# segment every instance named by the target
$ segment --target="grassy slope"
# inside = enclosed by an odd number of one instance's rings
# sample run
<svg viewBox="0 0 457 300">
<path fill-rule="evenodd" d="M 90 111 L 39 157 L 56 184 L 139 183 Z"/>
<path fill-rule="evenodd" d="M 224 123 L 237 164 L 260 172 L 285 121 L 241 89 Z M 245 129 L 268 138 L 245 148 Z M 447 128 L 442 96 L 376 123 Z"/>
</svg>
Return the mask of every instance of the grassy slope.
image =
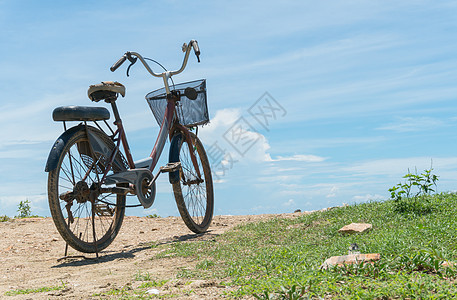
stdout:
<svg viewBox="0 0 457 300">
<path fill-rule="evenodd" d="M 262 299 L 272 299 L 280 296 L 280 291 L 285 287 L 283 294 L 292 294 L 295 286 L 296 294 L 302 294 L 303 298 L 361 299 L 420 298 L 447 299 L 457 297 L 457 286 L 453 284 L 455 276 L 455 268 L 443 268 L 440 264 L 446 260 L 457 260 L 457 233 L 456 229 L 457 203 L 457 194 L 441 194 L 432 197 L 430 204 L 433 212 L 425 214 L 401 214 L 393 212 L 393 201 L 368 203 L 318 212 L 293 219 L 275 219 L 270 221 L 245 225 L 218 237 L 214 241 L 196 242 L 182 242 L 174 245 L 160 255 L 192 256 L 199 261 L 196 268 L 182 270 L 179 276 L 187 278 L 217 278 L 222 284 L 239 287 L 232 296 L 236 297 L 255 294 Z M 361 253 L 381 253 L 381 260 L 374 265 L 367 264 L 357 267 L 340 267 L 325 271 L 318 269 L 323 261 L 330 256 L 347 254 L 350 243 L 358 243 Z M 373 224 L 373 231 L 364 234 L 344 235 L 337 232 L 339 228 L 352 222 L 365 222 Z"/>
</svg>

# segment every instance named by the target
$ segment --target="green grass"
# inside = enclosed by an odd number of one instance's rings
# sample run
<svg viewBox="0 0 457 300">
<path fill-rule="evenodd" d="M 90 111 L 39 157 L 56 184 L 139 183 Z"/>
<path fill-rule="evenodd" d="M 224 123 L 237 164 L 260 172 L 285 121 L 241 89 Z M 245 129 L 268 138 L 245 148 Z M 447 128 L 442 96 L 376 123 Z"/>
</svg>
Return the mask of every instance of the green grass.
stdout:
<svg viewBox="0 0 457 300">
<path fill-rule="evenodd" d="M 131 287 L 115 288 L 103 293 L 97 293 L 92 295 L 92 297 L 100 297 L 100 299 L 109 299 L 113 298 L 115 299 L 130 300 L 137 299 L 135 300 L 144 299 L 170 299 L 178 297 L 180 295 L 174 294 L 152 295 L 146 293 L 147 289 L 151 287 L 147 284 L 143 284 L 143 285 L 136 289 L 132 289 Z M 183 292 L 185 294 L 189 292 Z"/>
<path fill-rule="evenodd" d="M 58 286 L 44 287 L 32 289 L 22 289 L 9 291 L 4 294 L 7 296 L 14 296 L 18 295 L 31 294 L 47 292 L 51 291 L 62 290 L 65 288 L 65 283 L 62 282 L 62 284 Z"/>
<path fill-rule="evenodd" d="M 157 214 L 151 214 L 149 215 L 145 216 L 148 218 L 162 218 Z"/>
<path fill-rule="evenodd" d="M 16 219 L 20 219 L 37 218 L 44 218 L 44 217 L 36 215 L 33 215 L 25 217 L 18 217 L 20 216 L 13 217 L 9 217 L 5 215 L 0 215 L 0 222 L 8 222 L 12 221 Z"/>
<path fill-rule="evenodd" d="M 260 299 L 301 299 L 327 297 L 334 299 L 381 299 L 402 298 L 447 299 L 457 297 L 456 272 L 456 268 L 445 268 L 440 265 L 444 261 L 457 261 L 457 194 L 441 194 L 430 197 L 427 203 L 430 209 L 428 213 L 395 213 L 393 201 L 367 203 L 315 213 L 292 219 L 274 219 L 264 222 L 254 223 L 239 227 L 218 237 L 213 241 L 191 242 L 182 242 L 171 245 L 167 251 L 160 253 L 161 257 L 168 255 L 187 257 L 198 260 L 194 268 L 182 268 L 177 277 L 193 279 L 203 279 L 216 278 L 224 285 L 232 287 L 235 291 L 228 295 L 235 298 L 253 294 Z M 381 260 L 373 265 L 369 264 L 320 270 L 320 266 L 326 258 L 337 255 L 346 255 L 351 243 L 358 243 L 361 253 L 381 253 Z M 350 235 L 343 235 L 337 232 L 339 228 L 352 222 L 365 222 L 373 224 L 373 229 L 369 233 Z"/>
<path fill-rule="evenodd" d="M 177 295 L 171 294 L 157 295 L 153 295 L 147 294 L 147 290 L 153 288 L 160 288 L 164 286 L 169 280 L 164 280 L 154 279 L 149 272 L 144 273 L 140 271 L 138 271 L 133 278 L 134 281 L 139 281 L 143 282 L 136 288 L 132 288 L 130 284 L 120 288 L 113 288 L 105 292 L 92 295 L 94 297 L 100 297 L 104 299 L 104 297 L 114 297 L 117 299 L 123 299 L 127 300 L 132 299 L 165 299 L 177 297 Z"/>
<path fill-rule="evenodd" d="M 11 221 L 11 218 L 5 215 L 1 215 L 0 218 L 0 222 L 6 222 Z"/>
</svg>

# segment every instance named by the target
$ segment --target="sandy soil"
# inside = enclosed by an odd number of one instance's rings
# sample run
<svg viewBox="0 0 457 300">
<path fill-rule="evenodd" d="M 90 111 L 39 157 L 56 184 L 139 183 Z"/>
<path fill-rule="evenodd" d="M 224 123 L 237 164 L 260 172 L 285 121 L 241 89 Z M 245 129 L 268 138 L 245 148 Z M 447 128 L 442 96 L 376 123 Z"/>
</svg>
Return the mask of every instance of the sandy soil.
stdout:
<svg viewBox="0 0 457 300">
<path fill-rule="evenodd" d="M 177 279 L 176 275 L 180 267 L 192 268 L 196 263 L 189 259 L 166 257 L 162 259 L 150 260 L 160 249 L 150 247 L 151 243 L 168 244 L 185 240 L 190 242 L 210 239 L 240 224 L 274 217 L 274 215 L 259 215 L 255 216 L 215 216 L 207 233 L 200 235 L 192 234 L 179 217 L 153 218 L 126 217 L 119 234 L 113 243 L 106 250 L 101 252 L 98 260 L 79 258 L 57 260 L 64 256 L 65 244 L 56 229 L 51 218 L 39 218 L 21 219 L 0 223 L 0 299 L 101 299 L 93 295 L 127 287 L 136 288 L 144 282 L 134 280 L 139 271 L 143 274 L 149 273 L 151 278 L 170 281 L 158 289 L 161 295 L 180 295 L 171 299 L 216 299 L 221 298 L 225 288 L 214 280 L 199 280 L 191 282 Z M 4 295 L 8 291 L 56 286 L 61 286 L 63 281 L 66 286 L 63 290 L 11 296 Z M 70 247 L 67 255 L 82 255 Z M 282 217 L 294 217 L 299 214 L 286 214 Z M 95 257 L 95 255 L 86 255 L 86 257 Z M 115 296 L 102 298 L 116 298 Z"/>
</svg>

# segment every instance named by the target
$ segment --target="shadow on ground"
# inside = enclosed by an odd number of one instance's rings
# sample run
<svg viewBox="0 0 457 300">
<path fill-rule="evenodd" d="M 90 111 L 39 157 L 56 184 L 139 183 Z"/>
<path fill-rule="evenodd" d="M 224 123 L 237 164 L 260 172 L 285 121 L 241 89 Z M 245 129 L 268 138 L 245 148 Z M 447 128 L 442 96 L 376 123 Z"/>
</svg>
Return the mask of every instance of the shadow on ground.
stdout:
<svg viewBox="0 0 457 300">
<path fill-rule="evenodd" d="M 178 242 L 193 241 L 204 241 L 213 240 L 220 234 L 214 234 L 210 231 L 200 234 L 187 234 L 164 239 L 156 241 L 144 242 L 127 251 L 123 250 L 121 252 L 107 251 L 103 251 L 99 253 L 98 257 L 88 257 L 83 255 L 67 256 L 58 259 L 59 264 L 51 267 L 54 268 L 75 267 L 109 262 L 121 259 L 127 259 L 134 258 L 136 253 L 150 249 L 152 245 L 157 246 L 176 243 Z"/>
</svg>

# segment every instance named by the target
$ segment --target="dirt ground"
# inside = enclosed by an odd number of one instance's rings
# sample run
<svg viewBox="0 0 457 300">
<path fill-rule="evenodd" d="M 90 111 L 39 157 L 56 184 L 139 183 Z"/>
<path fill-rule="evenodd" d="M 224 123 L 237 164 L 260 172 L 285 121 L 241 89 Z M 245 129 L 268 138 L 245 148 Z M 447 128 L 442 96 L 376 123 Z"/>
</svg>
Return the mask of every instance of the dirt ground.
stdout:
<svg viewBox="0 0 457 300">
<path fill-rule="evenodd" d="M 112 245 L 100 253 L 99 260 L 79 258 L 57 260 L 64 256 L 65 244 L 56 229 L 51 218 L 38 218 L 20 219 L 0 223 L 0 299 L 98 299 L 102 297 L 93 295 L 127 287 L 135 289 L 144 282 L 135 279 L 135 275 L 148 273 L 154 280 L 168 280 L 166 284 L 157 288 L 160 296 L 173 295 L 172 299 L 217 299 L 222 297 L 225 288 L 214 280 L 205 281 L 201 280 L 192 281 L 177 279 L 176 275 L 181 267 L 192 268 L 196 263 L 189 259 L 167 257 L 160 259 L 150 260 L 161 248 L 150 248 L 151 243 L 168 244 L 185 240 L 189 242 L 210 239 L 240 224 L 273 217 L 276 215 L 257 215 L 253 216 L 215 216 L 208 232 L 201 235 L 194 234 L 187 229 L 180 217 L 155 218 L 139 217 L 126 217 L 119 233 Z M 9 291 L 57 286 L 61 286 L 64 282 L 66 287 L 62 290 L 11 296 L 4 294 Z M 82 255 L 70 247 L 67 255 Z M 283 217 L 294 217 L 298 214 L 282 214 Z M 106 296 L 102 299 L 115 298 L 118 296 Z M 95 255 L 86 255 L 86 257 L 95 257 Z"/>
</svg>

